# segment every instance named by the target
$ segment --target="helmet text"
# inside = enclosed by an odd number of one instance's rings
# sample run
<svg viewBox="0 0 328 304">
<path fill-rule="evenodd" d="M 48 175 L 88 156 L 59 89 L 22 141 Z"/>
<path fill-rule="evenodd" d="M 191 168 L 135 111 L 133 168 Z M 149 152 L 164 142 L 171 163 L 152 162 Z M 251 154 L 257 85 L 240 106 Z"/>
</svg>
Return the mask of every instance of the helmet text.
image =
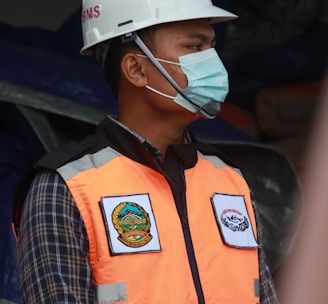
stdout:
<svg viewBox="0 0 328 304">
<path fill-rule="evenodd" d="M 90 7 L 82 11 L 82 22 L 84 23 L 86 21 L 91 20 L 89 19 L 94 19 L 99 17 L 101 13 L 100 12 L 100 5 L 95 5 L 97 6 Z"/>
</svg>

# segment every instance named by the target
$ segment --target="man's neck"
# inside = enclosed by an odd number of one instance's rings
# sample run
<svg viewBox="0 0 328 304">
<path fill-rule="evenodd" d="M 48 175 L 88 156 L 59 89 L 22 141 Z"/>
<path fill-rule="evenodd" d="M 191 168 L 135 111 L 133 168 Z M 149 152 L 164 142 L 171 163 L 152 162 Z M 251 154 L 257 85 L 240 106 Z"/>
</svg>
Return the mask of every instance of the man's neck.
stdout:
<svg viewBox="0 0 328 304">
<path fill-rule="evenodd" d="M 135 132 L 139 134 L 160 151 L 164 160 L 166 151 L 169 145 L 175 144 L 179 144 L 184 142 L 184 134 L 185 127 L 180 123 L 176 124 L 172 119 L 139 119 L 128 119 L 125 117 L 119 116 L 119 121 Z"/>
</svg>

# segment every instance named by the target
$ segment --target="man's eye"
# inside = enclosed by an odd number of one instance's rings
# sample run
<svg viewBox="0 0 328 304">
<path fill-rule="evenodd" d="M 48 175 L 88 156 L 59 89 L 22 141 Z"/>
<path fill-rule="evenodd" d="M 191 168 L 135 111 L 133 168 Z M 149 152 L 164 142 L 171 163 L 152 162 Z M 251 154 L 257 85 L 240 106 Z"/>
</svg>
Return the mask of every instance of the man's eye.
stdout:
<svg viewBox="0 0 328 304">
<path fill-rule="evenodd" d="M 191 45 L 190 48 L 194 50 L 198 50 L 197 51 L 201 50 L 201 44 L 193 44 L 195 45 Z"/>
</svg>

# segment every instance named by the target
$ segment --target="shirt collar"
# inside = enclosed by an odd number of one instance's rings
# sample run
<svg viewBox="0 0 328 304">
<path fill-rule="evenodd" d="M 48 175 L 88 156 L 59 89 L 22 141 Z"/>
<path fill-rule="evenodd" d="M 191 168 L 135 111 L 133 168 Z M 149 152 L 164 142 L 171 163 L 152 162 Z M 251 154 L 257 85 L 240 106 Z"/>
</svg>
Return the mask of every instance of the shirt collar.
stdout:
<svg viewBox="0 0 328 304">
<path fill-rule="evenodd" d="M 153 145 L 149 142 L 142 136 L 125 125 L 119 121 L 116 117 L 112 115 L 108 115 L 108 118 L 115 123 L 127 131 L 139 140 L 142 145 L 151 153 L 156 156 L 160 158 L 162 157 L 161 152 Z M 184 130 L 184 133 L 183 144 L 189 144 L 192 142 L 190 133 L 186 130 Z"/>
</svg>

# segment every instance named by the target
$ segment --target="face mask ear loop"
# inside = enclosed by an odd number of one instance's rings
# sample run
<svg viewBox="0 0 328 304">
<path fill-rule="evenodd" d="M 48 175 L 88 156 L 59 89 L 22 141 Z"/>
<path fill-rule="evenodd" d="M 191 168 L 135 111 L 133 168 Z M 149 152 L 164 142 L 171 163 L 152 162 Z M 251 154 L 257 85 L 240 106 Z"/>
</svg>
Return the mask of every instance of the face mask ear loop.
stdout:
<svg viewBox="0 0 328 304">
<path fill-rule="evenodd" d="M 169 74 L 155 57 L 146 45 L 142 40 L 136 33 L 134 36 L 134 40 L 135 42 L 145 54 L 148 58 L 162 74 L 177 91 L 189 102 L 195 107 L 198 109 L 198 113 L 205 118 L 209 119 L 213 119 L 216 115 L 212 115 L 208 113 L 202 108 L 197 105 L 186 96 L 183 90 L 175 81 Z"/>
<path fill-rule="evenodd" d="M 146 45 L 137 34 L 135 37 L 135 42 L 145 54 L 147 57 L 156 67 L 163 75 L 176 90 L 185 98 L 183 90 L 180 87 L 170 75 L 163 67 L 155 57 Z"/>
</svg>

